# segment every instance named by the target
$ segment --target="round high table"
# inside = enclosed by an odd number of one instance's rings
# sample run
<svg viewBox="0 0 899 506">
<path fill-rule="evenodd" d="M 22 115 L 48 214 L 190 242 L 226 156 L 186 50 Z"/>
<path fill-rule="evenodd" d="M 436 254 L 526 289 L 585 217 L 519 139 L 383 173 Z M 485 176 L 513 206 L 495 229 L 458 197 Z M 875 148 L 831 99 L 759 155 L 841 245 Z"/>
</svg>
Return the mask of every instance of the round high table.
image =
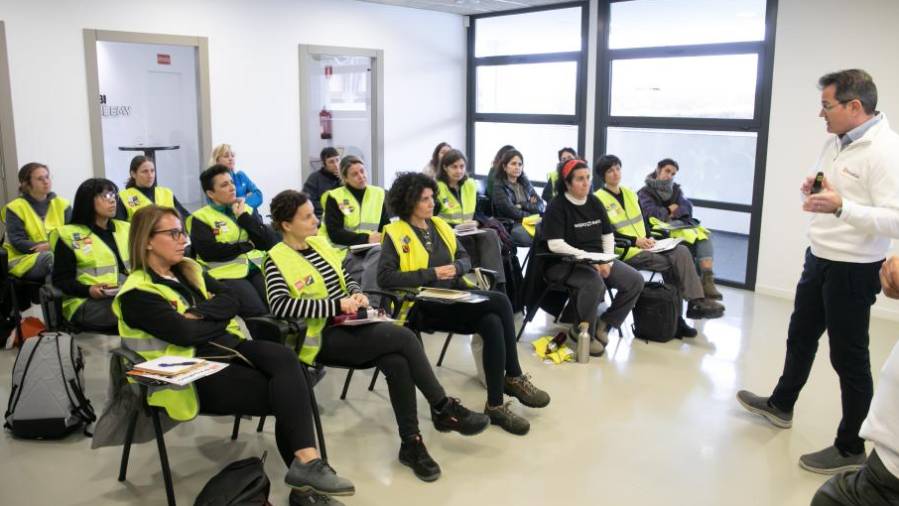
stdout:
<svg viewBox="0 0 899 506">
<path fill-rule="evenodd" d="M 156 165 L 155 156 L 156 151 L 176 150 L 180 149 L 180 145 L 174 145 L 172 146 L 119 146 L 118 149 L 122 151 L 142 151 L 147 158 Z"/>
</svg>

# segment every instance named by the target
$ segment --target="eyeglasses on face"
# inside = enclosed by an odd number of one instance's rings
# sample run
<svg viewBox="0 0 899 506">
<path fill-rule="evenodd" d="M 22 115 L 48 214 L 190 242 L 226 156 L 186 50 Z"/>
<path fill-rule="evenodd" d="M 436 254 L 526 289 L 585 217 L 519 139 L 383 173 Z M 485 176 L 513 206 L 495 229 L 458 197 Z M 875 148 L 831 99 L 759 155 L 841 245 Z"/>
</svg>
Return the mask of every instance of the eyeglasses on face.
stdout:
<svg viewBox="0 0 899 506">
<path fill-rule="evenodd" d="M 111 191 L 107 191 L 99 194 L 96 196 L 98 197 L 105 200 L 110 201 L 115 201 L 116 197 L 116 193 Z"/>
<path fill-rule="evenodd" d="M 181 228 L 171 228 L 173 229 L 156 230 L 152 231 L 151 235 L 164 234 L 168 234 L 172 240 L 177 241 L 183 237 L 186 238 L 187 236 L 186 232 Z"/>
</svg>

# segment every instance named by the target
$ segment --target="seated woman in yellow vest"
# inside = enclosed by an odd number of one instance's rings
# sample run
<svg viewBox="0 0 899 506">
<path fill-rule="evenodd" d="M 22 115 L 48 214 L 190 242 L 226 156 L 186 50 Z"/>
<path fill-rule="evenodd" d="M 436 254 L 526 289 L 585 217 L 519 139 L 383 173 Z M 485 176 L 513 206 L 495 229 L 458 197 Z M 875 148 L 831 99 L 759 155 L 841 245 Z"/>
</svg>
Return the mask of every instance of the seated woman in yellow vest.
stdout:
<svg viewBox="0 0 899 506">
<path fill-rule="evenodd" d="M 222 165 L 214 165 L 200 174 L 201 186 L 211 203 L 193 213 L 186 221 L 192 247 L 200 264 L 207 267 L 212 277 L 223 282 L 237 297 L 241 304 L 239 315 L 243 317 L 256 316 L 269 313 L 265 301 L 265 290 L 264 279 L 260 270 L 264 252 L 277 242 L 277 237 L 245 203 L 243 199 L 237 197 L 229 169 Z"/>
<path fill-rule="evenodd" d="M 679 165 L 675 160 L 667 158 L 658 162 L 656 169 L 645 178 L 645 186 L 637 192 L 642 210 L 648 226 L 652 229 L 668 229 L 669 225 L 682 224 L 692 222 L 692 204 L 685 196 L 680 185 L 673 181 L 679 170 Z M 698 226 L 670 231 L 671 237 L 681 237 L 689 246 L 699 268 L 704 292 L 707 298 L 721 300 L 723 297 L 714 284 L 713 259 L 713 249 L 710 232 L 704 227 Z"/>
<path fill-rule="evenodd" d="M 445 153 L 438 163 L 438 169 L 436 175 L 438 190 L 435 203 L 435 214 L 454 227 L 465 221 L 474 220 L 477 203 L 477 185 L 474 180 L 467 177 L 465 156 L 461 151 L 453 149 Z M 497 291 L 501 291 L 505 282 L 505 276 L 499 237 L 493 229 L 483 227 L 478 234 L 461 236 L 456 239 L 468 250 L 476 253 L 478 261 L 473 264 L 496 272 Z"/>
<path fill-rule="evenodd" d="M 451 227 L 439 217 L 433 216 L 434 202 L 437 186 L 434 180 L 421 173 L 406 173 L 398 176 L 388 194 L 388 205 L 401 219 L 386 226 L 378 272 L 379 285 L 387 289 L 434 287 L 466 289 L 460 278 L 472 268 L 466 250 L 457 242 Z M 543 408 L 551 401 L 549 395 L 535 387 L 522 371 L 517 354 L 515 326 L 510 301 L 505 294 L 494 291 L 471 290 L 482 301 L 475 303 L 460 301 L 448 303 L 422 300 L 416 301 L 414 310 L 420 327 L 465 334 L 479 334 L 483 340 L 483 361 L 488 392 L 485 410 L 492 423 L 514 434 L 523 435 L 530 429 L 529 422 L 512 411 L 504 400 L 504 393 L 511 395 L 528 407 Z"/>
<path fill-rule="evenodd" d="M 99 178 L 91 178 L 82 183 L 76 191 L 70 223 L 54 230 L 50 237 L 54 253 L 52 283 L 64 293 L 62 309 L 64 317 L 83 329 L 115 333 L 118 321 L 112 311 L 112 299 L 130 270 L 128 245 L 129 222 L 115 220 L 117 188 L 113 182 Z"/>
<path fill-rule="evenodd" d="M 555 169 L 547 173 L 547 183 L 544 187 L 541 196 L 547 206 L 556 194 L 556 189 L 558 178 L 558 170 Z M 576 150 L 571 147 L 564 147 L 558 151 L 558 158 L 559 164 L 578 158 Z"/>
<path fill-rule="evenodd" d="M 595 177 L 602 181 L 604 186 L 595 192 L 605 208 L 616 235 L 634 241 L 635 245 L 624 251 L 616 251 L 627 264 L 639 270 L 643 269 L 662 272 L 665 281 L 676 286 L 680 294 L 688 303 L 686 316 L 693 319 L 716 318 L 723 316 L 724 306 L 710 299 L 706 298 L 690 252 L 682 243 L 670 250 L 663 252 L 649 252 L 655 245 L 655 240 L 648 236 L 638 198 L 635 192 L 621 185 L 621 161 L 616 155 L 603 155 L 597 162 L 594 169 Z M 679 326 L 681 334 L 688 337 L 695 332 L 681 319 Z"/>
<path fill-rule="evenodd" d="M 20 196 L 4 206 L 0 217 L 6 226 L 6 240 L 3 244 L 8 254 L 9 275 L 32 281 L 43 281 L 51 274 L 53 263 L 53 255 L 49 242 L 49 235 L 51 231 L 65 224 L 71 216 L 71 208 L 68 202 L 51 191 L 51 180 L 47 166 L 36 162 L 32 162 L 23 166 L 18 173 Z"/>
<path fill-rule="evenodd" d="M 280 343 L 245 339 L 235 319 L 240 303 L 226 287 L 204 272 L 199 263 L 184 257 L 187 240 L 179 217 L 173 209 L 153 205 L 142 208 L 133 216 L 129 248 L 134 267 L 115 299 L 114 308 L 123 345 L 150 360 L 161 356 L 204 357 L 230 364 L 219 372 L 199 379 L 184 388 L 150 387 L 149 405 L 162 407 L 173 421 L 190 421 L 199 414 L 230 415 L 275 416 L 275 438 L 279 452 L 288 469 L 285 481 L 289 487 L 315 494 L 353 495 L 354 487 L 350 481 L 340 477 L 322 461 L 316 449 L 310 402 L 304 376 L 294 354 Z M 316 503 L 327 500 L 317 497 Z"/>
<path fill-rule="evenodd" d="M 141 154 L 132 159 L 129 170 L 129 178 L 126 184 L 126 188 L 118 194 L 123 205 L 119 212 L 119 218 L 130 221 L 135 212 L 141 208 L 152 204 L 176 209 L 183 220 L 191 214 L 181 204 L 174 195 L 171 189 L 156 185 L 156 170 L 153 161 Z"/>
<path fill-rule="evenodd" d="M 340 173 L 343 185 L 327 192 L 322 197 L 324 210 L 320 235 L 326 236 L 332 244 L 338 247 L 345 247 L 363 244 L 372 244 L 377 245 L 365 250 L 345 256 L 345 267 L 348 275 L 362 284 L 363 289 L 368 290 L 377 289 L 376 268 L 380 252 L 381 232 L 390 219 L 385 204 L 385 192 L 383 188 L 368 184 L 366 169 L 363 161 L 356 156 L 348 155 L 340 160 Z"/>
<path fill-rule="evenodd" d="M 536 215 L 542 215 L 544 211 L 544 202 L 537 194 L 529 180 L 523 171 L 523 156 L 519 151 L 512 149 L 503 154 L 498 168 L 495 174 L 495 182 L 492 195 L 495 217 L 512 223 L 511 234 L 514 243 L 518 246 L 528 247 L 532 244 L 533 228 L 529 231 L 523 226 L 522 222 Z"/>
<path fill-rule="evenodd" d="M 323 238 L 316 235 L 318 222 L 314 214 L 314 208 L 306 195 L 292 190 L 284 190 L 273 199 L 270 206 L 273 224 L 283 234 L 283 241 L 270 250 L 264 266 L 269 304 L 274 315 L 285 318 L 304 318 L 309 329 L 299 358 L 305 363 L 347 367 L 376 366 L 385 373 L 401 440 L 399 455 L 400 462 L 412 468 L 417 477 L 425 481 L 435 481 L 440 475 L 440 466 L 428 455 L 419 430 L 416 403 L 416 386 L 428 401 L 434 426 L 439 431 L 456 431 L 467 436 L 482 432 L 490 423 L 485 415 L 469 411 L 455 399 L 448 397 L 433 372 L 421 344 L 411 330 L 391 323 L 381 323 L 359 326 L 328 326 L 328 319 L 341 314 L 354 314 L 369 304 L 359 285 L 344 275 L 338 252 Z"/>
</svg>

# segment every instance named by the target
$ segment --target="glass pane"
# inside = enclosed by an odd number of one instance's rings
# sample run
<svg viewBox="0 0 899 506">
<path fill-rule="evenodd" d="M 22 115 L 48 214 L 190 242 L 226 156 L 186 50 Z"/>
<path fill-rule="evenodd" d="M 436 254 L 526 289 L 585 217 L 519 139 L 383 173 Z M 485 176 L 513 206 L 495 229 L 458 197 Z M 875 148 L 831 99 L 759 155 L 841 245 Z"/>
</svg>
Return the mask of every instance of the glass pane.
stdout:
<svg viewBox="0 0 899 506">
<path fill-rule="evenodd" d="M 574 7 L 528 13 L 484 18 L 475 20 L 476 26 L 475 57 L 503 55 L 538 54 L 558 52 L 577 51 L 581 50 L 581 7 Z"/>
<path fill-rule="evenodd" d="M 524 173 L 533 181 L 545 181 L 548 172 L 556 168 L 558 150 L 565 146 L 577 147 L 578 127 L 565 125 L 495 123 L 477 122 L 475 126 L 476 150 L 474 161 L 475 174 L 487 175 L 496 152 L 503 146 L 509 144 L 517 148 L 524 157 Z"/>
<path fill-rule="evenodd" d="M 748 257 L 749 239 L 750 213 L 728 211 L 698 207 L 694 207 L 694 216 L 701 221 L 704 226 L 712 231 L 712 242 L 714 249 L 714 269 L 716 277 L 745 284 L 746 270 Z"/>
<path fill-rule="evenodd" d="M 521 64 L 494 66 L 478 66 L 477 71 L 477 112 L 486 113 L 534 113 L 574 115 L 576 111 L 575 100 L 577 85 L 577 62 L 554 62 L 552 63 Z"/>
<path fill-rule="evenodd" d="M 753 132 L 729 132 L 627 128 L 608 128 L 607 152 L 618 156 L 623 162 L 623 183 L 636 191 L 643 186 L 646 176 L 655 169 L 657 162 L 664 158 L 672 158 L 678 162 L 680 169 L 675 179 L 683 188 L 687 197 L 731 203 L 751 204 L 753 188 L 757 134 Z"/>
<path fill-rule="evenodd" d="M 712 56 L 615 60 L 612 64 L 612 74 L 611 115 L 616 116 L 642 116 L 753 119 L 757 71 L 757 55 L 753 54 Z"/>
<path fill-rule="evenodd" d="M 611 17 L 609 41 L 610 48 L 651 47 L 764 40 L 766 0 L 637 0 L 626 2 L 616 2 L 611 5 Z"/>
</svg>

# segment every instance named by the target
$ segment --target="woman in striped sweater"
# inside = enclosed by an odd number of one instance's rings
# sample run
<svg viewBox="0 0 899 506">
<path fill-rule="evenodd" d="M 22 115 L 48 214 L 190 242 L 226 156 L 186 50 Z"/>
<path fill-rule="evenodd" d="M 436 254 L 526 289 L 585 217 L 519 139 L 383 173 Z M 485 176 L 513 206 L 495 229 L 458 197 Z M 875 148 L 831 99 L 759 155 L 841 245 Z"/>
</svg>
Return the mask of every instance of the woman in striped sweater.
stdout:
<svg viewBox="0 0 899 506">
<path fill-rule="evenodd" d="M 299 358 L 307 363 L 347 367 L 378 367 L 385 373 L 401 439 L 399 461 L 412 468 L 417 477 L 425 481 L 435 481 L 440 475 L 440 468 L 427 452 L 419 431 L 416 407 L 416 386 L 430 403 L 433 424 L 438 431 L 456 431 L 467 436 L 482 432 L 490 422 L 485 415 L 469 411 L 456 399 L 448 397 L 433 372 L 421 344 L 410 330 L 390 323 L 381 323 L 358 326 L 338 326 L 330 324 L 333 317 L 343 314 L 353 314 L 370 304 L 357 283 L 344 275 L 339 255 L 323 238 L 317 236 L 318 222 L 311 202 L 306 195 L 292 190 L 284 190 L 272 200 L 270 207 L 273 224 L 283 235 L 283 241 L 270 250 L 264 265 L 268 301 L 273 315 L 285 318 L 303 318 L 307 325 L 307 336 Z"/>
</svg>

